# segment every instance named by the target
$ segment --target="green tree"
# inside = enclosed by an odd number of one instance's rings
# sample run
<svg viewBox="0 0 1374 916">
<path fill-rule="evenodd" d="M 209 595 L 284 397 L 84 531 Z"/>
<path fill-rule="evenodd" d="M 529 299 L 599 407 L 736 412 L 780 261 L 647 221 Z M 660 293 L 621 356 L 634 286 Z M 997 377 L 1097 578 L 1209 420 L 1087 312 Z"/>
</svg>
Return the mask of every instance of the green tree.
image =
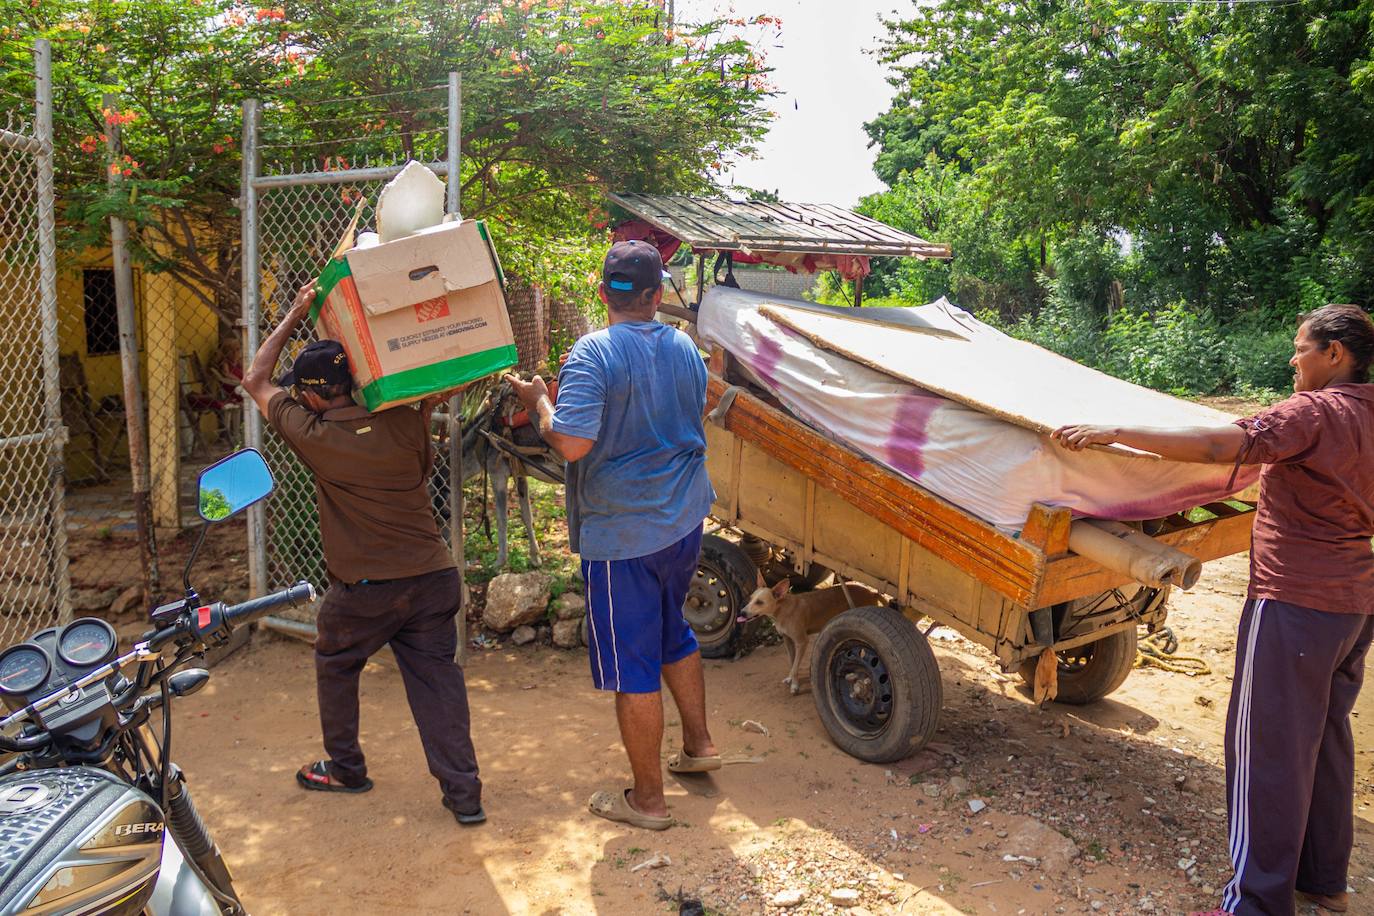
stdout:
<svg viewBox="0 0 1374 916">
<path fill-rule="evenodd" d="M 201 291 L 227 324 L 237 315 L 239 292 L 239 125 L 242 100 L 258 96 L 269 106 L 265 140 L 301 166 L 326 169 L 372 160 L 442 157 L 444 140 L 441 84 L 454 69 L 464 78 L 462 210 L 499 225 L 503 255 L 520 278 L 585 294 L 590 252 L 603 243 L 607 190 L 703 191 L 730 157 L 749 153 L 766 128 L 767 69 L 757 45 L 777 24 L 769 17 L 670 25 L 660 4 L 547 0 L 351 0 L 259 6 L 221 0 L 0 0 L 4 64 L 0 87 L 23 95 L 32 91 L 27 52 L 35 36 L 55 41 L 60 179 L 68 244 L 76 248 L 102 238 L 111 211 L 135 219 L 150 245 L 139 256 Z M 118 163 L 127 188 L 113 195 L 106 190 L 102 132 L 108 119 L 121 119 L 129 160 Z M 102 112 L 99 96 L 109 89 L 121 93 L 120 112 Z"/>
<path fill-rule="evenodd" d="M 231 514 L 232 508 L 221 489 L 200 490 L 199 512 L 203 519 L 213 521 L 222 520 Z"/>
<path fill-rule="evenodd" d="M 1128 0 L 1047 0 L 1033 3 L 938 0 L 891 21 L 885 50 L 897 92 L 892 109 L 868 126 L 879 149 L 878 170 L 900 197 L 899 176 L 929 170 L 931 161 L 953 165 L 969 176 L 968 210 L 975 215 L 992 199 L 1014 249 L 1037 251 L 1040 270 L 1054 276 L 1065 248 L 1099 249 L 1104 240 L 1130 240 L 1129 257 L 1104 261 L 1126 284 L 1126 301 L 1155 309 L 1180 299 L 1225 319 L 1260 309 L 1291 315 L 1301 304 L 1338 298 L 1368 301 L 1374 289 L 1374 111 L 1370 0 L 1299 0 L 1289 3 L 1139 3 Z"/>
</svg>

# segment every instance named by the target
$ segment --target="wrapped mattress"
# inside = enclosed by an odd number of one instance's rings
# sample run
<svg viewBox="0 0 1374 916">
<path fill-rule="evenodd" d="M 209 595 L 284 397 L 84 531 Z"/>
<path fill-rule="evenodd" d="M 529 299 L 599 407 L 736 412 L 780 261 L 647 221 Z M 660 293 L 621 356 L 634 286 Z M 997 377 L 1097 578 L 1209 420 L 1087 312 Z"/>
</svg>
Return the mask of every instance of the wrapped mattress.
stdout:
<svg viewBox="0 0 1374 916">
<path fill-rule="evenodd" d="M 731 353 L 753 381 L 774 395 L 801 421 L 985 520 L 1007 530 L 1019 530 L 1034 503 L 1068 507 L 1078 516 L 1125 521 L 1158 518 L 1230 495 L 1255 483 L 1259 470 L 1226 466 L 1176 462 L 1122 448 L 1069 451 L 1048 439 L 1046 418 L 1069 417 L 1062 422 L 1108 422 L 1101 413 L 1120 410 L 1110 422 L 1145 425 L 1222 423 L 1235 419 L 1224 413 L 1124 383 L 1002 334 L 942 299 L 917 309 L 861 309 L 867 339 L 879 337 L 882 347 L 862 347 L 844 337 L 857 313 L 724 287 L 712 287 L 698 310 L 698 337 Z M 864 364 L 869 352 L 886 354 L 896 365 L 884 372 Z M 942 395 L 912 382 L 927 377 L 944 391 Z M 963 398 L 958 381 L 963 376 L 976 397 Z M 1097 392 L 1097 407 L 1083 392 Z"/>
</svg>

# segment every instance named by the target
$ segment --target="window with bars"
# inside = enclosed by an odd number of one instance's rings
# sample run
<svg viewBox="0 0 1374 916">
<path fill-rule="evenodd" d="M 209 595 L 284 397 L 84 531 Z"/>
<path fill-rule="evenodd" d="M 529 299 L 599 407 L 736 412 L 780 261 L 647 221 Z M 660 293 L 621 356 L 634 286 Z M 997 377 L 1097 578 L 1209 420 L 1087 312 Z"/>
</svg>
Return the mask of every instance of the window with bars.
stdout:
<svg viewBox="0 0 1374 916">
<path fill-rule="evenodd" d="M 84 319 L 88 355 L 100 355 L 117 354 L 119 350 L 119 334 L 114 275 L 114 270 L 107 268 L 87 268 L 82 271 L 83 277 Z"/>
</svg>

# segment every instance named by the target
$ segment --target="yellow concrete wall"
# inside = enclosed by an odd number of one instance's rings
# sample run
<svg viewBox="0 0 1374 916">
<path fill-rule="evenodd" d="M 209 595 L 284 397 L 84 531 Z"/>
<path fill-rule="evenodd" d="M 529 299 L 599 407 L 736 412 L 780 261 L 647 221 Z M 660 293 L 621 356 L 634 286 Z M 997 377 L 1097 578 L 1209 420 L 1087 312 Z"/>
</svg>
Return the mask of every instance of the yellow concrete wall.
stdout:
<svg viewBox="0 0 1374 916">
<path fill-rule="evenodd" d="M 168 274 L 151 274 L 136 267 L 134 272 L 142 381 L 148 406 L 150 456 L 155 522 L 162 527 L 179 525 L 179 503 L 181 355 L 196 352 L 203 367 L 210 365 L 218 344 L 218 321 L 204 302 Z M 91 355 L 87 349 L 81 269 L 112 267 L 109 250 L 91 250 L 63 267 L 58 276 L 59 351 L 63 354 L 77 353 L 81 358 L 93 410 L 106 397 L 123 395 L 119 354 Z M 121 435 L 122 413 L 106 424 L 101 446 L 107 455 L 117 447 L 118 463 L 127 464 L 127 442 Z M 68 449 L 69 476 L 78 480 L 93 473 L 88 443 L 75 441 Z M 207 438 L 216 434 L 214 419 L 206 416 L 200 432 Z"/>
</svg>

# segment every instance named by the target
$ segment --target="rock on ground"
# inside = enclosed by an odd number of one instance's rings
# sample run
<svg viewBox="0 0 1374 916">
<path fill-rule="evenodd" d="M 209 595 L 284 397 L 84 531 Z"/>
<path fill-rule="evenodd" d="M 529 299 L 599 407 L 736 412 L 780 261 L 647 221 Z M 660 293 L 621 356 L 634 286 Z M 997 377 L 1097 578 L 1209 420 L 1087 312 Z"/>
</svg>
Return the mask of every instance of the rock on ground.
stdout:
<svg viewBox="0 0 1374 916">
<path fill-rule="evenodd" d="M 105 612 L 120 596 L 120 589 L 77 588 L 70 591 L 70 599 L 73 610 L 80 611 L 96 611 Z"/>
<path fill-rule="evenodd" d="M 488 587 L 483 618 L 484 625 L 497 632 L 508 632 L 519 626 L 531 624 L 543 617 L 549 601 L 552 578 L 550 574 L 540 571 L 532 571 L 524 573 L 509 573 L 500 575 L 492 579 Z"/>
<path fill-rule="evenodd" d="M 523 646 L 535 641 L 536 635 L 535 629 L 527 625 L 523 625 L 516 627 L 511 636 L 511 642 L 517 646 Z"/>
<path fill-rule="evenodd" d="M 569 620 L 581 618 L 585 613 L 585 601 L 582 595 L 570 592 L 562 595 L 554 600 L 553 608 L 557 620 Z"/>
<path fill-rule="evenodd" d="M 581 620 L 558 620 L 552 626 L 552 640 L 554 645 L 563 648 L 575 648 L 581 644 L 580 636 Z"/>
<path fill-rule="evenodd" d="M 806 897 L 805 892 L 798 888 L 790 888 L 778 892 L 769 901 L 770 906 L 781 908 L 789 908 L 798 906 L 805 901 Z"/>
<path fill-rule="evenodd" d="M 127 588 L 118 595 L 109 607 L 109 613 L 113 616 L 119 616 L 141 604 L 143 600 L 143 590 L 141 585 L 134 585 Z"/>
<path fill-rule="evenodd" d="M 1020 816 L 1011 819 L 1007 826 L 1008 835 L 1001 845 L 1001 852 L 1006 855 L 1023 856 L 1039 860 L 1041 869 L 1048 874 L 1061 873 L 1067 870 L 1071 863 L 1079 857 L 1080 851 L 1074 842 L 1057 831 L 1032 818 Z"/>
</svg>

